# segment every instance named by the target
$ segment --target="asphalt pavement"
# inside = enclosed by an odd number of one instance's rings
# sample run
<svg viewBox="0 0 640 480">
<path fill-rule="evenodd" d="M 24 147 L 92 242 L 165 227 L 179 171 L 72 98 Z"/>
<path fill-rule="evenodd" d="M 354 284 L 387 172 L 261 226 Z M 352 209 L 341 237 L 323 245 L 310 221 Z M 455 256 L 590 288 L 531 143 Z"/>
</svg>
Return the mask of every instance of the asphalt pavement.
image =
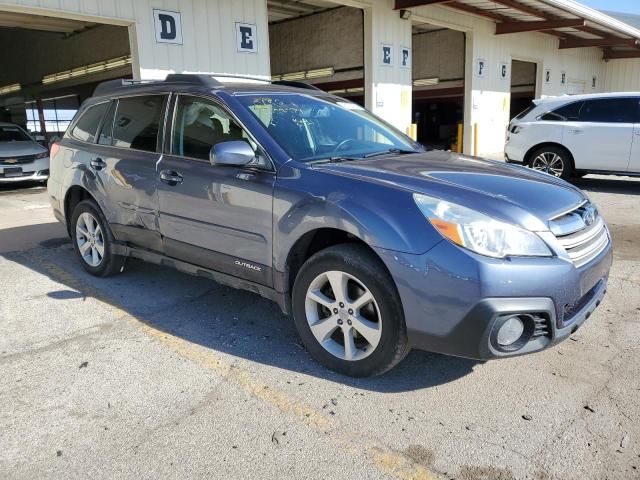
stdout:
<svg viewBox="0 0 640 480">
<path fill-rule="evenodd" d="M 598 205 L 610 225 L 615 242 L 615 258 L 606 299 L 596 312 L 571 339 L 543 353 L 485 363 L 413 351 L 400 366 L 380 378 L 356 379 L 340 376 L 316 364 L 303 349 L 292 322 L 267 300 L 159 266 L 129 260 L 124 273 L 107 279 L 92 278 L 80 267 L 63 227 L 53 218 L 42 186 L 0 187 L 0 478 L 254 478 L 258 479 L 357 478 L 492 480 L 497 479 L 640 479 L 640 182 L 622 178 L 588 177 L 578 182 Z"/>
</svg>

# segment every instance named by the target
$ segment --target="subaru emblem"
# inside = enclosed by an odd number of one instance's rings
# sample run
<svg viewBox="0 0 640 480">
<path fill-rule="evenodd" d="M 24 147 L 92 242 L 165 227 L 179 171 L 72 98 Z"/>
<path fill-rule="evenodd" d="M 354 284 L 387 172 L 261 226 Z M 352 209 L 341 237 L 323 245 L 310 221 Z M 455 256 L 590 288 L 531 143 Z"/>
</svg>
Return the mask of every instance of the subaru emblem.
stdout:
<svg viewBox="0 0 640 480">
<path fill-rule="evenodd" d="M 586 226 L 590 226 L 591 225 L 595 222 L 597 214 L 596 208 L 590 205 L 591 206 L 586 207 L 582 214 L 582 218 Z"/>
</svg>

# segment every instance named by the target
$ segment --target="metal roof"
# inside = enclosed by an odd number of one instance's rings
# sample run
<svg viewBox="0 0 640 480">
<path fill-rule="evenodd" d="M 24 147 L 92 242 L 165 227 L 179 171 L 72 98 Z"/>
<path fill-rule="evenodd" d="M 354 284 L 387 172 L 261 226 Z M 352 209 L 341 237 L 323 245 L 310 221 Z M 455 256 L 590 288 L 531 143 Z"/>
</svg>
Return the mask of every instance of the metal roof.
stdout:
<svg viewBox="0 0 640 480">
<path fill-rule="evenodd" d="M 496 23 L 496 34 L 516 34 L 522 32 L 538 31 L 560 38 L 559 48 L 564 49 L 575 48 L 602 47 L 604 52 L 604 59 L 625 58 L 640 58 L 640 29 L 602 12 L 592 9 L 572 0 L 395 0 L 395 9 L 405 9 L 413 7 L 438 5 L 492 20 Z"/>
</svg>

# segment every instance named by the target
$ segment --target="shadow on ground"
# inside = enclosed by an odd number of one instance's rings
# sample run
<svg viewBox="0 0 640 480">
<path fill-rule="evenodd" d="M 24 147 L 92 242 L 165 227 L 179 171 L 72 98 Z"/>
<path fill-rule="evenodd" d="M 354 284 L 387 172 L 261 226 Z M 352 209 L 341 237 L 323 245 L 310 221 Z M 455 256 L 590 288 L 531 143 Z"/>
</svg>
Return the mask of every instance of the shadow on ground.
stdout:
<svg viewBox="0 0 640 480">
<path fill-rule="evenodd" d="M 6 195 L 14 193 L 25 194 L 36 193 L 40 193 L 46 190 L 46 185 L 41 182 L 34 182 L 30 181 L 28 182 L 14 182 L 0 183 L 0 195 Z"/>
<path fill-rule="evenodd" d="M 450 382 L 471 373 L 478 362 L 423 352 L 414 351 L 397 367 L 383 376 L 365 379 L 355 379 L 337 374 L 317 364 L 308 354 L 300 342 L 292 320 L 284 315 L 275 304 L 254 294 L 222 286 L 210 280 L 190 276 L 170 269 L 134 260 L 128 261 L 124 274 L 103 279 L 90 276 L 82 269 L 68 240 L 54 238 L 31 250 L 4 254 L 4 258 L 22 265 L 53 280 L 59 284 L 55 290 L 47 293 L 48 298 L 61 302 L 94 296 L 117 307 L 151 327 L 215 351 L 297 373 L 311 375 L 335 382 L 377 392 L 401 392 L 431 387 Z M 38 226 L 30 226 L 26 235 Z"/>
<path fill-rule="evenodd" d="M 628 195 L 640 195 L 640 179 L 633 179 L 629 177 L 602 177 L 604 176 L 594 177 L 587 176 L 580 179 L 573 180 L 572 183 L 579 188 L 588 192 L 595 192 Z"/>
</svg>

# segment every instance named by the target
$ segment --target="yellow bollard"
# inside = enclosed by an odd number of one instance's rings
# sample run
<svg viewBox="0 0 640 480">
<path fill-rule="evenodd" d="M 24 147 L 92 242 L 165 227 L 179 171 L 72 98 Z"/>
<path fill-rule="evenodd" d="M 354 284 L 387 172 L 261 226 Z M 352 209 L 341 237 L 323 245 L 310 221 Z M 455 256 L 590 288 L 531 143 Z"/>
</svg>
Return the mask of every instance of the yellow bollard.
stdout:
<svg viewBox="0 0 640 480">
<path fill-rule="evenodd" d="M 456 149 L 457 153 L 462 153 L 463 149 L 463 123 L 458 123 L 457 134 L 457 147 Z"/>
<path fill-rule="evenodd" d="M 473 126 L 473 133 L 474 131 L 473 140 L 473 155 L 478 157 L 479 153 L 478 149 L 479 139 L 479 125 L 480 124 L 476 123 Z"/>
<path fill-rule="evenodd" d="M 416 123 L 412 123 L 410 127 L 410 137 L 415 141 L 417 141 L 417 125 Z"/>
</svg>

